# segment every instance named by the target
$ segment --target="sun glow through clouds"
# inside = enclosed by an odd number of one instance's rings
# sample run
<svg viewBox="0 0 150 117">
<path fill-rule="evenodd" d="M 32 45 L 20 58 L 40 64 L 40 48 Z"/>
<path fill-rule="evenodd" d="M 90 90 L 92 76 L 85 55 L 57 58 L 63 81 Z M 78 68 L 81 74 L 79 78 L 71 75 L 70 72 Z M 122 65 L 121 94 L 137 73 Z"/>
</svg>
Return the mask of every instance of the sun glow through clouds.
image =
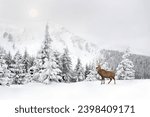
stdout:
<svg viewBox="0 0 150 117">
<path fill-rule="evenodd" d="M 37 9 L 32 8 L 29 12 L 30 17 L 34 17 L 32 18 L 38 17 L 39 13 Z"/>
</svg>

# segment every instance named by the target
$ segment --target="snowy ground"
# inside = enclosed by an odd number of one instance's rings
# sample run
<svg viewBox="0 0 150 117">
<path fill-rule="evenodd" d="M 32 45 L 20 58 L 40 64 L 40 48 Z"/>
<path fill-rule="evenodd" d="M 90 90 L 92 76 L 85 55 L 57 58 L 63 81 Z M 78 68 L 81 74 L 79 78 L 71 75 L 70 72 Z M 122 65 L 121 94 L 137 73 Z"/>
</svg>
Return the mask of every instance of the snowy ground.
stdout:
<svg viewBox="0 0 150 117">
<path fill-rule="evenodd" d="M 87 81 L 75 83 L 52 83 L 48 85 L 46 85 L 38 83 L 31 83 L 24 85 L 14 85 L 9 87 L 5 86 L 0 86 L 0 92 L 1 94 L 0 99 L 9 99 L 22 100 L 26 99 L 41 100 L 45 99 L 47 100 L 56 99 L 67 100 L 71 100 L 98 99 L 105 99 L 105 100 L 109 99 L 113 100 L 113 99 L 117 100 L 122 99 L 131 100 L 146 99 L 150 99 L 150 80 L 127 80 L 125 81 L 117 81 L 117 83 L 115 86 L 112 81 L 111 84 L 109 84 L 101 85 L 100 81 L 93 81 L 91 82 Z"/>
<path fill-rule="evenodd" d="M 110 85 L 106 84 L 105 85 L 101 85 L 100 81 L 87 82 L 71 83 L 51 83 L 50 85 L 46 85 L 37 83 L 31 83 L 24 85 L 19 85 L 21 86 L 16 85 L 8 87 L 6 86 L 0 86 L 0 115 L 4 117 L 51 117 L 49 116 L 58 117 L 101 117 L 99 116 L 108 117 L 142 117 L 142 116 L 146 117 L 150 117 L 149 111 L 150 99 L 150 80 L 129 80 L 127 81 L 117 81 L 116 85 L 113 84 L 113 81 Z M 123 114 L 117 113 L 104 113 L 98 114 L 94 113 L 84 114 L 78 114 L 78 105 L 130 105 L 134 105 L 136 113 L 132 114 L 132 113 Z M 57 107 L 67 105 L 72 108 L 76 108 L 76 111 L 69 114 L 31 114 L 33 113 L 27 114 L 15 114 L 14 112 L 14 108 L 20 106 L 18 105 L 22 105 L 24 107 L 36 106 L 41 107 L 47 107 L 52 106 L 52 105 Z"/>
</svg>

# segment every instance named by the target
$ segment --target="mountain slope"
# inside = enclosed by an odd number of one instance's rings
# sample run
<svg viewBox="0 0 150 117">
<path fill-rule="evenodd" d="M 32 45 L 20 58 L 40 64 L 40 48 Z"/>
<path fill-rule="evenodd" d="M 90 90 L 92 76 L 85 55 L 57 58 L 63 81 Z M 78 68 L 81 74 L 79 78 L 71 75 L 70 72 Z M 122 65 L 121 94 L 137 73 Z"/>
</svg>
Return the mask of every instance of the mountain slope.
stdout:
<svg viewBox="0 0 150 117">
<path fill-rule="evenodd" d="M 4 47 L 7 51 L 10 51 L 13 55 L 16 51 L 20 50 L 22 53 L 26 48 L 31 55 L 36 55 L 37 51 L 39 50 L 44 39 L 45 33 L 45 25 L 47 25 L 42 23 L 35 26 L 25 27 L 22 28 L 15 26 L 3 24 L 0 25 L 0 39 L 1 41 L 0 46 Z M 52 44 L 53 49 L 55 49 L 61 52 L 63 51 L 63 48 L 68 48 L 70 52 L 70 56 L 71 56 L 73 60 L 73 64 L 75 64 L 75 60 L 80 57 L 84 64 L 85 63 L 91 60 L 95 55 L 96 49 L 97 51 L 97 47 L 95 44 L 87 42 L 87 41 L 76 35 L 68 31 L 68 30 L 61 26 L 53 23 L 49 23 L 49 29 L 50 35 L 53 41 Z"/>
</svg>

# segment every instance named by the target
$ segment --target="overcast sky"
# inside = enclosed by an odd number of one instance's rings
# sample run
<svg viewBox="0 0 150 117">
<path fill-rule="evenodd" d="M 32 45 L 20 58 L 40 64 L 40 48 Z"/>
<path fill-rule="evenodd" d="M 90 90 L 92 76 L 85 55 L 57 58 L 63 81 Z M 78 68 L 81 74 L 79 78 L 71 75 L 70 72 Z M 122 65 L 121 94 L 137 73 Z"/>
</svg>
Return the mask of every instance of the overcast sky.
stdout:
<svg viewBox="0 0 150 117">
<path fill-rule="evenodd" d="M 5 22 L 10 22 L 14 24 L 25 24 L 29 22 L 40 21 L 45 21 L 45 22 L 49 20 L 58 24 L 62 25 L 75 34 L 78 35 L 87 40 L 92 41 L 99 45 L 100 48 L 104 47 L 110 49 L 123 49 L 129 46 L 133 52 L 141 54 L 150 55 L 150 0 L 0 0 L 0 21 Z"/>
</svg>

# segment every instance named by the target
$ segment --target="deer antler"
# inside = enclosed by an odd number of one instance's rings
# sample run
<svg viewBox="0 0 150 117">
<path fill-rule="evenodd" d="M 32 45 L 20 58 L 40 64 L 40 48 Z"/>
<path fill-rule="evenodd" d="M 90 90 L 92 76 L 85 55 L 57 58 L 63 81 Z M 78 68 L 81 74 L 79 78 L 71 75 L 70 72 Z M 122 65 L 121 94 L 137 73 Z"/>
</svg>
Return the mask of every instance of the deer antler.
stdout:
<svg viewBox="0 0 150 117">
<path fill-rule="evenodd" d="M 100 65 L 100 61 L 98 60 L 96 60 L 96 64 L 97 66 Z"/>
</svg>

